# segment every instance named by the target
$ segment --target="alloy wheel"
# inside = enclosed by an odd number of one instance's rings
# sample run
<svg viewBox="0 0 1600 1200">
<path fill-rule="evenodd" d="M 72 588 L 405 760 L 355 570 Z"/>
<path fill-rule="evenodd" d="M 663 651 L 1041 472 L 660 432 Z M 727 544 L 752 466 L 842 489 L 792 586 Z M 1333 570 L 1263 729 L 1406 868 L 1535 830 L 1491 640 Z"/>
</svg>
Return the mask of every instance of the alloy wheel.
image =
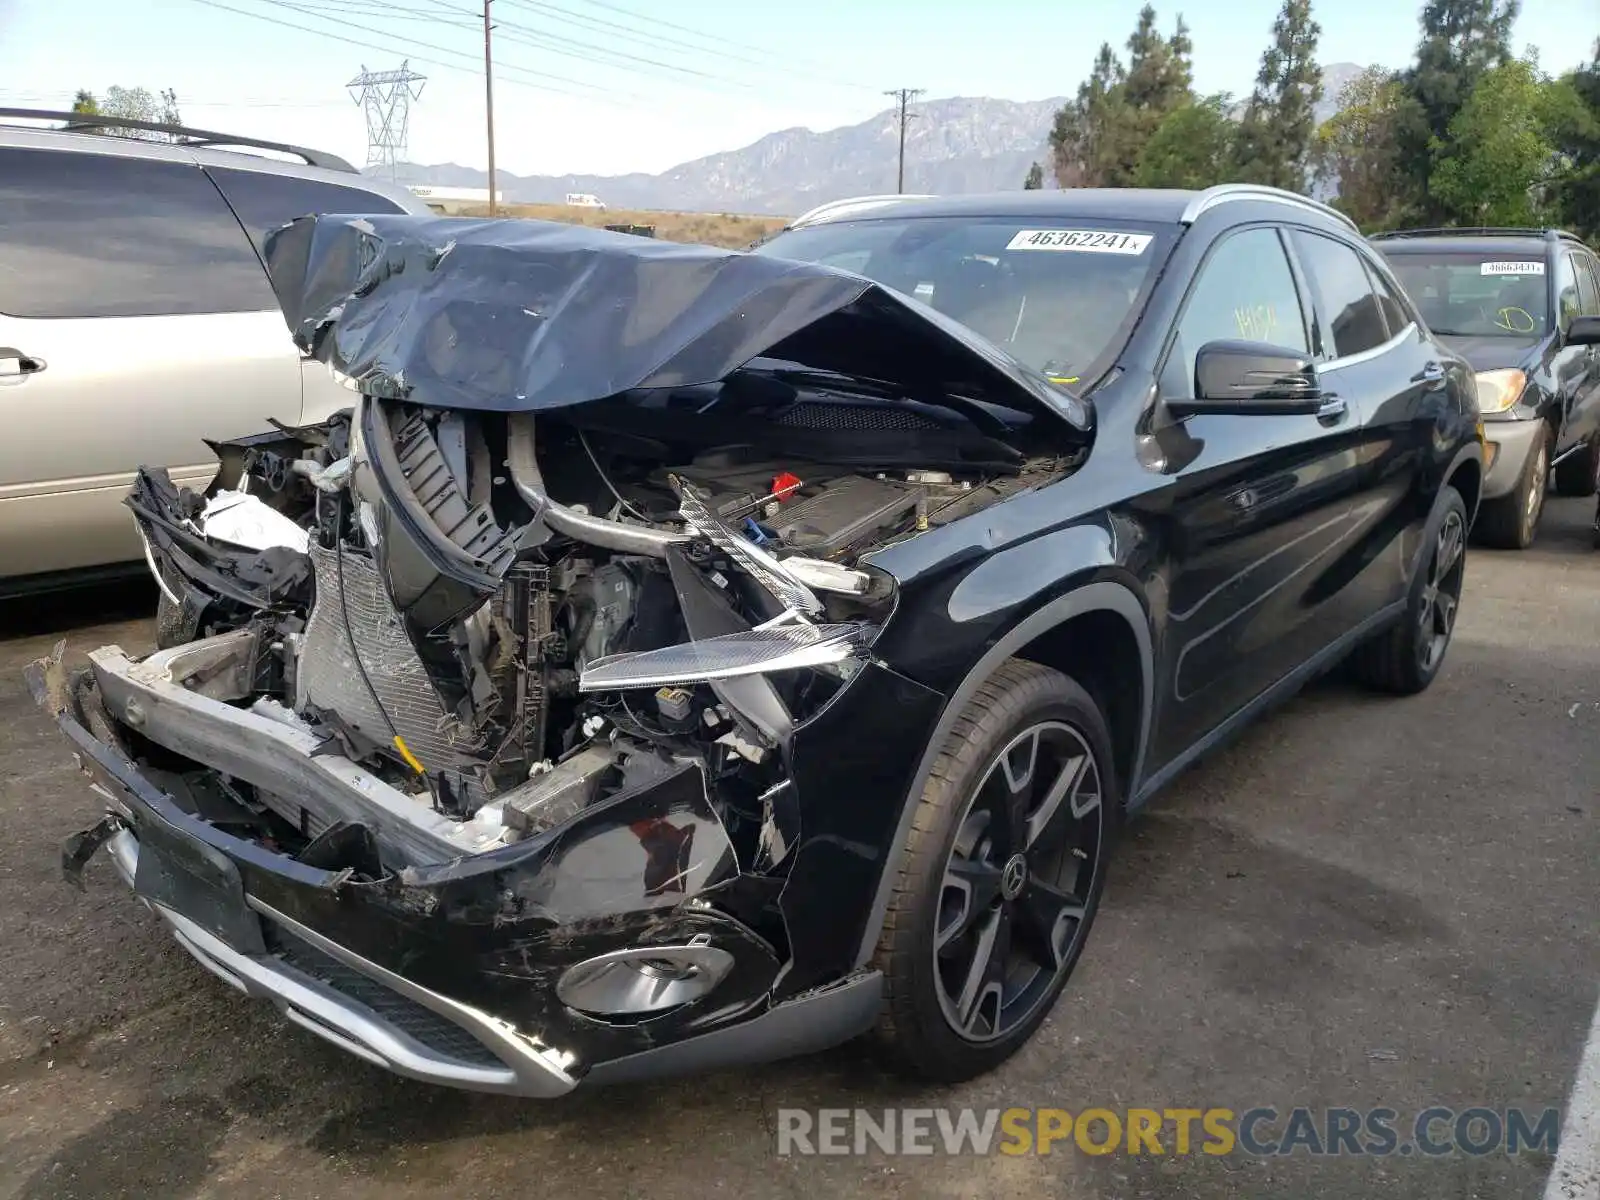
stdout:
<svg viewBox="0 0 1600 1200">
<path fill-rule="evenodd" d="M 1051 720 L 1031 725 L 1012 738 L 991 764 L 968 801 L 944 870 L 937 911 L 933 955 L 940 1005 L 949 1027 L 969 1042 L 992 1042 L 1015 1030 L 1055 994 L 1055 986 L 1073 964 L 1088 928 L 1088 905 L 1101 864 L 1104 825 L 1101 767 L 1083 734 L 1068 724 Z"/>
<path fill-rule="evenodd" d="M 1465 525 L 1459 513 L 1453 510 L 1448 512 L 1438 532 L 1428 569 L 1427 582 L 1422 593 L 1419 619 L 1421 630 L 1419 641 L 1422 670 L 1426 676 L 1436 669 L 1448 646 L 1458 609 L 1464 571 Z"/>
<path fill-rule="evenodd" d="M 1548 452 L 1545 440 L 1541 439 L 1537 450 L 1527 496 L 1524 501 L 1524 518 L 1527 535 L 1526 540 L 1531 541 L 1543 504 L 1548 484 Z"/>
</svg>

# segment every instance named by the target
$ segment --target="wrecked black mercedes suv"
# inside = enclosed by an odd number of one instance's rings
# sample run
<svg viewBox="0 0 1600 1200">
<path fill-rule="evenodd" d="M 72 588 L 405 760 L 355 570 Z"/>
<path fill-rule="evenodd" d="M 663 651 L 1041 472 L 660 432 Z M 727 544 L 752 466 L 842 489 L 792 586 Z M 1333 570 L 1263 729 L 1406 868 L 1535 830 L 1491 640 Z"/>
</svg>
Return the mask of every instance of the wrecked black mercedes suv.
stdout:
<svg viewBox="0 0 1600 1200">
<path fill-rule="evenodd" d="M 305 217 L 272 236 L 268 266 L 295 339 L 352 389 L 352 406 L 325 423 L 215 444 L 221 471 L 203 495 L 146 469 L 128 499 L 162 592 L 157 651 L 138 659 L 106 646 L 74 673 L 55 655 L 28 672 L 109 809 L 63 853 L 70 878 L 101 848 L 204 967 L 348 1052 L 419 1080 L 524 1095 L 811 1051 L 873 1030 L 903 1068 L 938 1080 L 971 1077 L 1010 1056 L 1044 1020 L 1086 943 L 1120 821 L 1188 763 L 1318 671 L 1343 660 L 1388 692 L 1418 692 L 1438 671 L 1453 628 L 1481 462 L 1472 372 L 1429 335 L 1382 263 L 1339 215 L 1290 193 L 1234 186 L 1201 193 L 1079 191 L 896 202 L 798 224 L 753 252 L 725 252 L 537 222 L 404 217 Z"/>
</svg>

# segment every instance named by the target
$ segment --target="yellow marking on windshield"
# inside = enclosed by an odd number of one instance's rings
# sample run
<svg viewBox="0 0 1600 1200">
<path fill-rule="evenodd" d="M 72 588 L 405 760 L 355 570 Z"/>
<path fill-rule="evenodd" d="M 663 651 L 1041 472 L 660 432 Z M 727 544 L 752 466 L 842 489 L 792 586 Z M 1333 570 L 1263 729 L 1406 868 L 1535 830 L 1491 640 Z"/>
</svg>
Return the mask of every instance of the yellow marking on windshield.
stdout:
<svg viewBox="0 0 1600 1200">
<path fill-rule="evenodd" d="M 1509 306 L 1498 309 L 1493 324 L 1512 333 L 1533 333 L 1536 329 L 1536 319 L 1526 310 L 1516 306 Z"/>
</svg>

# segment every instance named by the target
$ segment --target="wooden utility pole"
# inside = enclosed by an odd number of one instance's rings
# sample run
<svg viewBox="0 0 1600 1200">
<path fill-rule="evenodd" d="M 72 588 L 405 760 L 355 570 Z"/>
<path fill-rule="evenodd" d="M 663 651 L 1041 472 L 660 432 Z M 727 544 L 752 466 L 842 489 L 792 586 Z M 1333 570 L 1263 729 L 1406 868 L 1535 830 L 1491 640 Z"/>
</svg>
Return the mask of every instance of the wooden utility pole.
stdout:
<svg viewBox="0 0 1600 1200">
<path fill-rule="evenodd" d="M 911 101 L 922 94 L 924 89 L 903 88 L 889 90 L 884 93 L 899 100 L 899 148 L 897 178 L 897 195 L 904 192 L 905 137 L 907 121 L 916 115 L 908 113 L 908 106 Z"/>
<path fill-rule="evenodd" d="M 483 0 L 485 81 L 486 97 L 486 122 L 488 165 L 489 212 L 491 216 L 497 215 L 495 149 L 491 39 L 491 0 Z"/>
</svg>

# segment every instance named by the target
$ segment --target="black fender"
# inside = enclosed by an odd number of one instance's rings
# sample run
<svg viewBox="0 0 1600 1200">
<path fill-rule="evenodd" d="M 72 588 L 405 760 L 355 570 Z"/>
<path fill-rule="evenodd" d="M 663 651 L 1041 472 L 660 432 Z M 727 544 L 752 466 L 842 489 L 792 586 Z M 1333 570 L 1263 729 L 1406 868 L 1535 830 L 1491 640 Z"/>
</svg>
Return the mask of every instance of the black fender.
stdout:
<svg viewBox="0 0 1600 1200">
<path fill-rule="evenodd" d="M 1154 702 L 1154 666 L 1153 643 L 1147 608 L 1133 588 L 1121 582 L 1098 580 L 1076 588 L 1043 603 L 1007 629 L 969 669 L 950 693 L 928 740 L 901 806 L 894 838 L 889 842 L 873 903 L 866 919 L 856 958 L 857 968 L 870 964 L 882 929 L 909 827 L 939 751 L 969 699 L 1002 663 L 1039 636 L 1075 617 L 1102 610 L 1116 614 L 1126 621 L 1138 647 L 1143 684 L 1139 734 L 1131 777 L 1124 784 L 1124 795 L 1133 796 L 1142 773 Z"/>
</svg>

